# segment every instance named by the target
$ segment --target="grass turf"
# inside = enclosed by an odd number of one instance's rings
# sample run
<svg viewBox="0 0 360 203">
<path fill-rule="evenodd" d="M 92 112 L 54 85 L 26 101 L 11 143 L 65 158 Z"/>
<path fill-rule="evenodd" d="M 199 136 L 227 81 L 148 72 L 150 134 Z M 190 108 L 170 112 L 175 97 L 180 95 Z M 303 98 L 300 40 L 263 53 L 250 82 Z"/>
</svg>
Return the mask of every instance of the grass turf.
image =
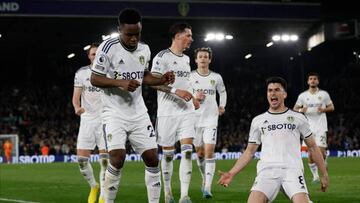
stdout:
<svg viewBox="0 0 360 203">
<path fill-rule="evenodd" d="M 89 187 L 88 185 L 80 174 L 76 163 L 53 163 L 49 164 L 1 164 L 0 167 L 0 202 L 8 202 L 2 199 L 10 199 L 46 203 L 82 203 L 87 202 Z M 311 198 L 314 203 L 360 203 L 360 158 L 328 158 L 329 165 L 330 185 L 329 190 L 325 193 L 320 192 L 320 184 L 311 184 L 311 173 L 305 163 L 305 175 Z M 208 200 L 203 199 L 200 189 L 201 179 L 196 163 L 197 162 L 193 162 L 193 175 L 191 184 L 189 194 L 193 202 L 224 203 L 246 202 L 250 189 L 256 174 L 255 169 L 256 161 L 252 161 L 233 181 L 229 188 L 224 188 L 216 184 L 219 177 L 217 173 L 215 176 L 212 192 L 215 198 Z M 122 174 L 121 185 L 118 193 L 116 202 L 127 203 L 143 203 L 147 202 L 146 189 L 144 183 L 144 166 L 142 162 L 126 162 Z M 174 197 L 178 200 L 180 190 L 178 174 L 179 161 L 174 161 L 173 190 Z M 217 170 L 229 170 L 236 160 L 222 160 L 217 162 Z M 279 194 L 274 203 L 289 202 L 283 194 Z M 99 164 L 95 163 L 93 166 L 96 177 L 98 180 Z M 163 203 L 163 192 L 162 194 L 161 201 Z"/>
</svg>

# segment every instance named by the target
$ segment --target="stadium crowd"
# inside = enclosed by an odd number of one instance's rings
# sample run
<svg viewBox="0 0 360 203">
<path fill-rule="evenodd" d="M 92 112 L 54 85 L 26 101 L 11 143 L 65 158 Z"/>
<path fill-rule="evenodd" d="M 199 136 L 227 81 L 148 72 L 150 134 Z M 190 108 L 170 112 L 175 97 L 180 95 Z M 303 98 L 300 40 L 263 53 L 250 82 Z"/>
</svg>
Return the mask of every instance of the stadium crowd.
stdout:
<svg viewBox="0 0 360 203">
<path fill-rule="evenodd" d="M 76 154 L 76 141 L 79 124 L 79 118 L 75 115 L 71 102 L 73 85 L 69 78 L 67 85 L 55 82 L 45 85 L 2 85 L 0 92 L 0 134 L 18 134 L 20 139 L 19 148 L 20 155 L 40 155 L 47 152 L 54 155 Z M 251 120 L 254 116 L 266 110 L 266 101 L 263 90 L 265 76 L 258 75 L 253 68 L 242 67 L 238 74 L 230 74 L 233 72 L 219 71 L 223 76 L 228 94 L 228 103 L 226 107 L 226 114 L 219 118 L 218 141 L 216 148 L 216 152 L 241 151 L 245 149 Z M 335 112 L 328 114 L 328 148 L 334 150 L 360 149 L 360 110 L 358 104 L 360 100 L 359 91 L 356 87 L 357 79 L 360 74 L 358 65 L 350 65 L 343 71 L 336 74 L 322 75 L 320 86 L 329 92 L 335 105 Z M 148 87 L 144 87 L 144 98 L 152 121 L 155 122 L 156 114 L 156 91 Z M 293 102 L 302 89 L 295 93 L 289 92 L 289 101 Z M 287 103 L 292 107 L 294 103 Z M 133 151 L 128 148 L 128 152 Z"/>
</svg>

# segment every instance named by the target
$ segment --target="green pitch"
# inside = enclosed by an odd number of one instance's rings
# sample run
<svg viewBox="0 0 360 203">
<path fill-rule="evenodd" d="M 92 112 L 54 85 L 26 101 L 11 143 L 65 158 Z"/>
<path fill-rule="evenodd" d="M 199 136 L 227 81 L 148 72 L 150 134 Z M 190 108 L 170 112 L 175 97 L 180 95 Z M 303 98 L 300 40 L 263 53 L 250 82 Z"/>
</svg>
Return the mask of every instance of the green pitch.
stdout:
<svg viewBox="0 0 360 203">
<path fill-rule="evenodd" d="M 0 202 L 8 202 L 3 199 L 21 200 L 24 201 L 46 203 L 82 203 L 87 202 L 89 187 L 79 172 L 77 164 L 73 163 L 55 163 L 51 164 L 30 164 L 16 165 L 0 164 Z M 311 182 L 311 174 L 306 166 L 306 179 L 311 198 L 314 203 L 360 203 L 360 158 L 331 158 L 327 161 L 329 162 L 330 188 L 326 193 L 321 193 L 319 184 L 313 185 Z M 209 200 L 203 199 L 200 190 L 201 178 L 195 161 L 193 164 L 193 175 L 191 184 L 189 194 L 193 202 L 224 203 L 246 202 L 250 188 L 253 182 L 255 175 L 255 167 L 256 161 L 253 161 L 246 169 L 235 178 L 233 182 L 227 189 L 215 184 L 219 177 L 217 174 L 214 179 L 213 192 L 214 198 Z M 144 183 L 144 167 L 142 162 L 126 162 L 122 175 L 121 184 L 117 197 L 117 202 L 126 203 L 147 203 L 146 190 Z M 174 197 L 178 199 L 180 190 L 179 186 L 178 169 L 179 161 L 175 161 L 173 179 L 173 189 Z M 217 170 L 228 170 L 236 160 L 217 161 Z M 281 193 L 274 202 L 289 202 Z M 98 180 L 99 164 L 92 164 Z M 163 202 L 163 193 L 160 201 Z"/>
</svg>

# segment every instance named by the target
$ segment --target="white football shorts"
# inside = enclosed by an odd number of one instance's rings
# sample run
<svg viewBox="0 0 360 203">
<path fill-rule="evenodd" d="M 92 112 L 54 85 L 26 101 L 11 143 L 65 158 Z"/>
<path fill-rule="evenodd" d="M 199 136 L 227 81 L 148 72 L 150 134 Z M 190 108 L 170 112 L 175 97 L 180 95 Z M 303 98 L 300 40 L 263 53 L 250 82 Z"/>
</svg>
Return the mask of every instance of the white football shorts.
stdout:
<svg viewBox="0 0 360 203">
<path fill-rule="evenodd" d="M 321 147 L 326 148 L 327 146 L 327 134 L 326 132 L 322 132 L 318 131 L 320 132 L 315 132 L 313 133 L 314 135 L 315 140 L 318 147 Z"/>
<path fill-rule="evenodd" d="M 99 150 L 104 150 L 105 148 L 105 143 L 103 130 L 103 126 L 101 120 L 101 119 L 90 120 L 90 121 L 85 120 L 81 119 L 80 124 L 79 131 L 77 139 L 77 149 L 93 150 L 97 145 Z"/>
<path fill-rule="evenodd" d="M 272 202 L 276 197 L 280 189 L 291 199 L 294 195 L 300 193 L 304 193 L 308 194 L 308 192 L 303 173 L 303 170 L 299 169 L 274 168 L 273 168 L 265 168 L 258 173 L 254 183 L 250 191 L 259 191 L 265 194 L 268 199 L 268 202 Z"/>
<path fill-rule="evenodd" d="M 127 138 L 135 152 L 141 155 L 144 151 L 152 149 L 157 149 L 156 136 L 151 122 L 148 114 L 145 114 L 143 118 L 142 118 L 137 121 L 132 121 L 132 122 L 116 119 L 118 120 L 113 120 L 105 124 L 106 140 L 106 144 L 108 151 L 116 149 L 126 149 L 126 144 Z"/>
<path fill-rule="evenodd" d="M 173 116 L 162 116 L 157 118 L 156 127 L 157 139 L 157 143 L 161 146 L 169 147 L 170 146 L 174 146 L 176 142 L 176 141 L 187 138 L 194 138 L 195 134 L 194 123 L 194 113 L 189 113 L 189 114 Z"/>
<path fill-rule="evenodd" d="M 217 126 L 208 126 L 206 127 L 195 127 L 195 135 L 194 142 L 193 142 L 195 147 L 199 147 L 204 145 L 205 144 L 214 144 L 215 146 L 217 139 Z"/>
</svg>

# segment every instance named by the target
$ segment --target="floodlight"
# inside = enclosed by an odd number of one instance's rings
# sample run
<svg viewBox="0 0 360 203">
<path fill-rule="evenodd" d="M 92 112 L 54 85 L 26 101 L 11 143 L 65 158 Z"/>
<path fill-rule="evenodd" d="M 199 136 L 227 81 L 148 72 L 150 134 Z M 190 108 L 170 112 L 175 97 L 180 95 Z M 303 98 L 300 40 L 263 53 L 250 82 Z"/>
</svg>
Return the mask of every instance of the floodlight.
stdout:
<svg viewBox="0 0 360 203">
<path fill-rule="evenodd" d="M 245 57 L 245 59 L 248 59 L 252 57 L 252 54 L 247 54 Z"/>
<path fill-rule="evenodd" d="M 233 36 L 231 35 L 225 35 L 225 39 L 229 40 L 233 39 Z"/>
<path fill-rule="evenodd" d="M 288 34 L 284 34 L 281 36 L 281 40 L 285 42 L 289 41 L 290 40 L 290 36 Z"/>
<path fill-rule="evenodd" d="M 290 36 L 290 40 L 293 41 L 297 41 L 299 37 L 297 37 L 299 36 L 294 34 Z"/>
<path fill-rule="evenodd" d="M 87 45 L 82 49 L 85 50 L 85 51 L 89 49 L 90 49 L 91 45 Z"/>
<path fill-rule="evenodd" d="M 70 54 L 66 57 L 69 58 L 69 59 L 74 57 L 76 55 L 73 53 Z"/>
<path fill-rule="evenodd" d="M 273 42 L 270 42 L 266 44 L 266 47 L 269 47 L 273 45 Z"/>
<path fill-rule="evenodd" d="M 280 41 L 281 38 L 280 35 L 274 35 L 273 37 L 272 35 L 272 40 L 275 41 Z"/>
</svg>

